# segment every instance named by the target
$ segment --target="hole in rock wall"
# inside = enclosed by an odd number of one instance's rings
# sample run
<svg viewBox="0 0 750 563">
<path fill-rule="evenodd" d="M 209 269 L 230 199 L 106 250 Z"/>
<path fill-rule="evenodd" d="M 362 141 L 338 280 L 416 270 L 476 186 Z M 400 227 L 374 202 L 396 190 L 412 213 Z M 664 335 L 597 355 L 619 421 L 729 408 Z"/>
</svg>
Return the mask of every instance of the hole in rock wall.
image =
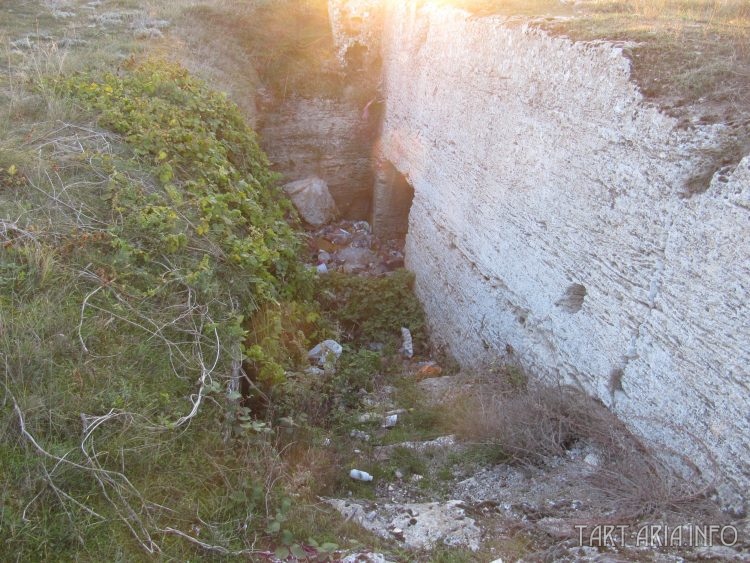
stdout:
<svg viewBox="0 0 750 563">
<path fill-rule="evenodd" d="M 405 237 L 408 231 L 409 216 L 414 196 L 414 190 L 407 178 L 396 169 L 390 162 L 385 161 L 380 163 L 376 175 L 373 192 L 373 206 L 372 223 L 374 233 L 382 239 L 395 239 Z"/>
<path fill-rule="evenodd" d="M 347 17 L 341 18 L 342 25 L 343 27 L 343 31 L 346 35 L 353 36 L 360 34 L 364 25 L 364 21 L 362 17 L 350 14 Z"/>
<path fill-rule="evenodd" d="M 587 290 L 585 286 L 581 284 L 575 283 L 568 287 L 565 293 L 555 304 L 567 312 L 573 314 L 579 312 L 583 306 L 587 294 Z"/>
<path fill-rule="evenodd" d="M 354 43 L 346 52 L 345 59 L 346 57 L 346 65 L 347 69 L 353 72 L 361 72 L 366 70 L 366 65 L 368 50 L 365 46 L 360 43 Z"/>
</svg>

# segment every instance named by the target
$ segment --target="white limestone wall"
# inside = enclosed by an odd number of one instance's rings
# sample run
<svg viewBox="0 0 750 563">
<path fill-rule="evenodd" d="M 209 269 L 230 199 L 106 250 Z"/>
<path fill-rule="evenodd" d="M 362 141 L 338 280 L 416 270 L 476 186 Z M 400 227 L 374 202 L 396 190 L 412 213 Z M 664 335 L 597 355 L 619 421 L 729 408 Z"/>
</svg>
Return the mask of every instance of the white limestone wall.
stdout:
<svg viewBox="0 0 750 563">
<path fill-rule="evenodd" d="M 407 266 L 417 274 L 417 291 L 424 304 L 434 333 L 464 365 L 474 365 L 511 354 L 538 375 L 577 384 L 615 409 L 630 425 L 648 437 L 668 440 L 703 463 L 715 456 L 727 480 L 726 491 L 745 492 L 750 482 L 750 157 L 704 191 L 688 197 L 684 185 L 698 166 L 701 149 L 715 144 L 722 128 L 677 129 L 677 121 L 644 104 L 629 76 L 629 64 L 618 49 L 605 44 L 576 44 L 501 18 L 472 18 L 460 11 L 410 0 L 388 3 L 382 38 L 386 110 L 380 151 L 416 189 L 407 238 Z M 703 441 L 710 454 L 694 445 Z"/>
</svg>

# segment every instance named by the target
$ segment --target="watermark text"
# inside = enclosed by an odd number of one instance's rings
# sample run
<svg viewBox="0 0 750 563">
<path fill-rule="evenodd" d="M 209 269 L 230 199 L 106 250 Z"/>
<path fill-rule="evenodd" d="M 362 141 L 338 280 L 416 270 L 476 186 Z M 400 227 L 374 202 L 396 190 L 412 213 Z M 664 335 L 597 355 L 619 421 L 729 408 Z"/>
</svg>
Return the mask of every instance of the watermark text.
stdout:
<svg viewBox="0 0 750 563">
<path fill-rule="evenodd" d="M 636 527 L 624 525 L 576 525 L 579 546 L 606 547 L 623 547 L 627 546 L 640 547 L 710 547 L 717 546 L 734 547 L 738 542 L 738 530 L 732 525 L 696 525 L 690 524 L 679 526 L 652 524 Z"/>
</svg>

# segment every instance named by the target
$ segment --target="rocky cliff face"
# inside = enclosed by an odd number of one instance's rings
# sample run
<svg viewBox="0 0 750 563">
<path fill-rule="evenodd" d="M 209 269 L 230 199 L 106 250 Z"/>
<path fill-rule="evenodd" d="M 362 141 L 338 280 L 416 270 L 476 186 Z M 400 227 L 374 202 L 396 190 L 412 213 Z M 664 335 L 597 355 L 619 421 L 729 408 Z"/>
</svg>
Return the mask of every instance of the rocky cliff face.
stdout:
<svg viewBox="0 0 750 563">
<path fill-rule="evenodd" d="M 382 50 L 386 107 L 379 156 L 393 164 L 415 189 L 407 240 L 407 266 L 416 273 L 418 293 L 425 305 L 435 335 L 466 366 L 511 356 L 540 376 L 578 385 L 602 400 L 638 431 L 683 449 L 706 466 L 715 458 L 727 479 L 726 499 L 750 485 L 747 462 L 750 457 L 750 240 L 750 158 L 716 176 L 698 192 L 689 187 L 707 152 L 718 144 L 723 126 L 679 128 L 677 121 L 646 104 L 629 78 L 629 62 L 616 47 L 605 44 L 583 44 L 549 36 L 515 19 L 473 18 L 458 10 L 410 1 L 388 4 L 382 25 Z"/>
<path fill-rule="evenodd" d="M 382 108 L 377 95 L 377 86 L 380 79 L 379 50 L 365 47 L 364 38 L 372 44 L 373 36 L 358 37 L 370 30 L 369 17 L 380 3 L 374 0 L 359 1 L 353 11 L 331 5 L 330 29 L 325 21 L 320 24 L 326 29 L 317 30 L 323 40 L 308 47 L 315 56 L 316 66 L 309 69 L 309 80 L 304 93 L 284 89 L 274 94 L 268 91 L 260 97 L 261 117 L 258 124 L 264 148 L 277 171 L 289 182 L 315 176 L 326 182 L 341 214 L 348 219 L 370 219 L 375 170 L 372 159 L 374 143 L 378 136 Z M 334 48 L 333 35 L 341 39 Z"/>
<path fill-rule="evenodd" d="M 340 211 L 345 217 L 353 219 L 365 219 L 369 217 L 373 175 L 370 162 L 372 147 L 372 134 L 368 127 L 368 122 L 362 118 L 362 110 L 353 102 L 341 99 L 327 97 L 307 98 L 295 97 L 280 103 L 264 115 L 259 125 L 264 147 L 272 162 L 274 169 L 282 173 L 286 181 L 294 181 L 315 175 L 326 181 Z"/>
</svg>

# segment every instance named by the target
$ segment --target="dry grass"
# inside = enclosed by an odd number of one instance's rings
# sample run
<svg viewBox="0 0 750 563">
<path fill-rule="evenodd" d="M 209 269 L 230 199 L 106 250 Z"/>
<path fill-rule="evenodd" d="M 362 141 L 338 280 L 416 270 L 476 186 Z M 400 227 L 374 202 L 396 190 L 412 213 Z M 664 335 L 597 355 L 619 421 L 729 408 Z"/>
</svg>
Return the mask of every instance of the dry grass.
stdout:
<svg viewBox="0 0 750 563">
<path fill-rule="evenodd" d="M 324 0 L 276 0 L 271 2 L 259 0 L 240 3 L 223 0 L 184 0 L 168 4 L 160 0 L 151 0 L 152 11 L 175 22 L 174 33 L 162 49 L 198 75 L 210 80 L 219 88 L 228 92 L 250 117 L 256 117 L 255 98 L 256 90 L 264 87 L 268 98 L 278 101 L 292 95 L 324 95 L 337 92 L 341 86 L 341 78 L 336 67 L 333 41 L 328 21 L 327 5 Z"/>
<path fill-rule="evenodd" d="M 750 6 L 745 2 L 725 0 L 682 2 L 665 2 L 633 2 L 631 9 L 591 14 L 587 19 L 577 18 L 570 23 L 552 28 L 570 34 L 573 38 L 590 39 L 602 38 L 635 42 L 625 53 L 631 58 L 634 78 L 647 98 L 659 100 L 668 108 L 678 111 L 680 107 L 703 105 L 707 108 L 705 119 L 716 121 L 729 121 L 733 116 L 749 113 L 750 99 L 747 93 L 750 85 Z"/>
<path fill-rule="evenodd" d="M 218 89 L 225 92 L 240 108 L 252 126 L 259 115 L 255 102 L 256 92 L 261 86 L 261 80 L 252 63 L 252 55 L 236 37 L 236 33 L 244 26 L 248 30 L 252 29 L 252 17 L 257 8 L 257 2 L 249 1 L 240 3 L 223 0 L 208 2 L 201 0 L 175 0 L 169 3 L 162 0 L 149 0 L 145 3 L 150 14 L 173 22 L 170 32 L 161 39 L 151 43 L 150 51 L 163 58 L 177 62 Z M 233 16 L 235 24 L 225 29 L 210 15 L 204 18 L 204 12 L 212 12 Z"/>
<path fill-rule="evenodd" d="M 681 19 L 691 22 L 712 22 L 728 24 L 746 24 L 750 16 L 750 6 L 743 0 L 580 0 L 573 2 L 562 2 L 558 0 L 435 0 L 440 3 L 454 5 L 471 11 L 478 14 L 498 13 L 508 15 L 526 15 L 549 16 L 556 15 L 577 16 L 601 13 L 632 15 L 647 19 Z"/>
<path fill-rule="evenodd" d="M 604 40 L 622 42 L 626 45 L 625 54 L 632 60 L 632 75 L 645 97 L 656 101 L 665 109 L 677 115 L 683 113 L 686 105 L 705 122 L 728 122 L 746 119 L 750 114 L 750 5 L 746 0 L 592 0 L 564 3 L 554 0 L 537 0 L 529 2 L 518 0 L 460 0 L 457 4 L 479 15 L 495 14 L 536 16 L 540 26 L 553 33 L 566 35 L 577 41 Z"/>
<path fill-rule="evenodd" d="M 502 370 L 499 378 L 491 378 L 467 396 L 453 401 L 446 410 L 453 430 L 462 440 L 487 451 L 482 457 L 517 464 L 543 465 L 555 458 L 565 457 L 567 451 L 577 444 L 593 446 L 600 457 L 597 470 L 590 474 L 581 476 L 580 484 L 596 502 L 593 511 L 613 521 L 634 521 L 653 516 L 715 514 L 716 509 L 707 498 L 712 491 L 712 475 L 706 475 L 686 457 L 662 444 L 651 443 L 632 434 L 622 422 L 600 402 L 571 387 L 534 385 L 519 391 L 517 385 L 509 385 Z"/>
</svg>

